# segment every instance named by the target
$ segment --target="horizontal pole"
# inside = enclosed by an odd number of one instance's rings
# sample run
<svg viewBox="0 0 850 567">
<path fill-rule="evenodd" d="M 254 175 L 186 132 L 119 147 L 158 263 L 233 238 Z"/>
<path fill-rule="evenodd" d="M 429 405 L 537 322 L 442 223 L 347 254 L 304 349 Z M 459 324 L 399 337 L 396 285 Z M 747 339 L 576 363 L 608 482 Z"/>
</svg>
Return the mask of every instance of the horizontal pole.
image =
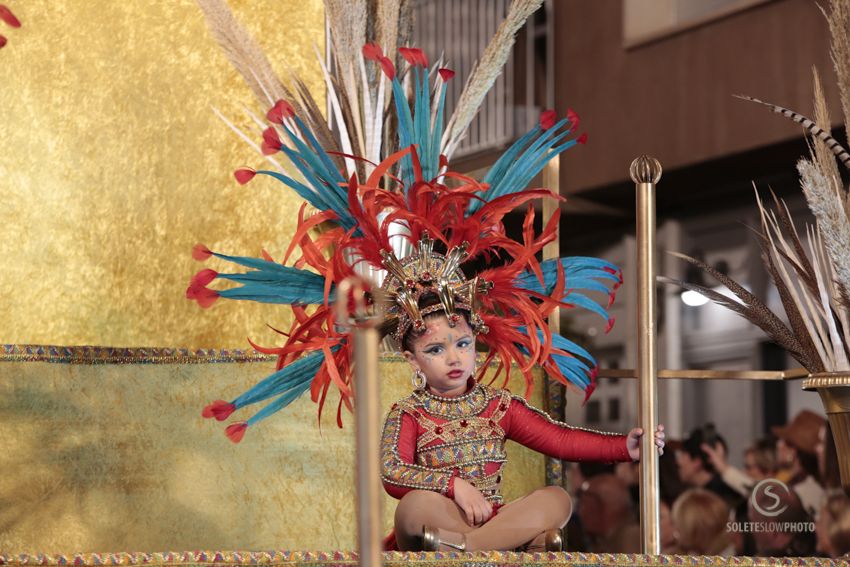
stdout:
<svg viewBox="0 0 850 567">
<path fill-rule="evenodd" d="M 809 376 L 809 372 L 801 367 L 782 371 L 766 371 L 754 370 L 748 371 L 726 370 L 693 369 L 673 370 L 660 370 L 657 374 L 658 379 L 691 379 L 714 380 L 759 380 L 768 381 L 773 380 L 777 381 L 801 379 Z M 635 379 L 637 374 L 635 369 L 599 369 L 598 378 L 612 378 Z"/>
</svg>

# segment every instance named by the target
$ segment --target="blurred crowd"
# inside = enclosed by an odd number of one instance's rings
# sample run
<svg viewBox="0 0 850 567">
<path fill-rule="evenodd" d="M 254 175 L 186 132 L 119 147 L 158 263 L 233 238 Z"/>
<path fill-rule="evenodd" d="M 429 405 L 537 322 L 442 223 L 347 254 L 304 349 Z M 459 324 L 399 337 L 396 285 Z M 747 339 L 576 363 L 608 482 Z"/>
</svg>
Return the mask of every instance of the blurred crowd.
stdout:
<svg viewBox="0 0 850 567">
<path fill-rule="evenodd" d="M 850 500 L 841 487 L 838 461 L 827 420 L 815 413 L 804 409 L 786 425 L 773 428 L 773 436 L 753 442 L 742 454 L 743 469 L 731 465 L 726 441 L 712 423 L 691 432 L 687 439 L 669 441 L 660 462 L 660 525 L 662 554 L 778 557 L 783 556 L 850 557 Z M 567 527 L 567 550 L 605 553 L 640 553 L 641 540 L 637 514 L 639 507 L 639 471 L 637 462 L 603 465 L 593 463 L 576 463 L 571 470 L 569 481 L 577 510 Z"/>
</svg>

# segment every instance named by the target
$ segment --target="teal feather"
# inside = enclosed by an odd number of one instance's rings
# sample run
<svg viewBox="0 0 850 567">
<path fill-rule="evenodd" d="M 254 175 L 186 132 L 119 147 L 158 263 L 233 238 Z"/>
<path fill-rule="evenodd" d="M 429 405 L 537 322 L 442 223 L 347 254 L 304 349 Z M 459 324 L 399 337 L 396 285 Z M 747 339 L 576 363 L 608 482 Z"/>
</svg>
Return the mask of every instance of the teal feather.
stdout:
<svg viewBox="0 0 850 567">
<path fill-rule="evenodd" d="M 554 332 L 552 338 L 552 346 L 573 356 L 555 354 L 551 355 L 554 363 L 565 377 L 573 384 L 584 391 L 590 384 L 589 376 L 592 366 L 596 366 L 596 361 L 585 348 Z M 538 340 L 544 342 L 544 335 L 542 330 L 536 329 Z M 517 329 L 524 334 L 528 335 L 528 331 L 524 326 Z M 528 354 L 526 347 L 520 346 L 520 350 Z"/>
<path fill-rule="evenodd" d="M 304 384 L 308 385 L 318 371 L 324 361 L 324 353 L 320 350 L 301 357 L 270 375 L 232 401 L 232 403 L 237 409 L 263 401 Z M 339 344 L 330 349 L 334 351 L 340 349 Z"/>
<path fill-rule="evenodd" d="M 287 406 L 309 389 L 312 381 L 325 359 L 323 351 L 316 351 L 300 358 L 268 377 L 232 402 L 237 409 L 247 405 L 260 402 L 280 394 L 278 398 L 267 405 L 247 420 L 247 425 L 251 426 L 281 410 Z M 340 345 L 334 345 L 330 350 L 335 353 L 339 349 Z"/>
<path fill-rule="evenodd" d="M 475 194 L 483 200 L 473 200 L 467 210 L 467 215 L 475 213 L 486 203 L 499 197 L 523 191 L 550 160 L 576 144 L 575 139 L 561 143 L 572 131 L 571 127 L 559 133 L 557 131 L 571 123 L 566 119 L 561 119 L 552 127 L 545 130 L 539 125 L 536 126 L 514 143 L 486 174 L 482 181 L 489 184 L 489 189 Z"/>
<path fill-rule="evenodd" d="M 239 287 L 225 290 L 216 290 L 221 297 L 236 300 L 248 300 L 266 303 L 303 305 L 324 303 L 324 277 L 309 271 L 283 265 L 261 259 L 245 257 L 230 256 L 214 253 L 216 257 L 250 268 L 254 271 L 238 274 L 219 273 L 216 277 L 243 284 Z"/>
</svg>

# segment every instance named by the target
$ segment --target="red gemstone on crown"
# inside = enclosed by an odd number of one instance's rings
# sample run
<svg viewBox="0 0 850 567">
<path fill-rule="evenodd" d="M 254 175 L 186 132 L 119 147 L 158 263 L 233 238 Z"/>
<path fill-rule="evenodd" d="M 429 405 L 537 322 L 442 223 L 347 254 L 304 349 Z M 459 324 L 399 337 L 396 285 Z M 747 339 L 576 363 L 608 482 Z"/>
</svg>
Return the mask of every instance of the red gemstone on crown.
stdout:
<svg viewBox="0 0 850 567">
<path fill-rule="evenodd" d="M 439 426 L 435 428 L 434 431 L 437 435 L 441 434 L 443 431 L 442 427 L 439 427 Z"/>
<path fill-rule="evenodd" d="M 424 322 L 421 320 L 416 320 L 415 322 L 414 320 L 413 327 L 418 330 L 422 328 L 424 326 Z"/>
<path fill-rule="evenodd" d="M 408 279 L 405 281 L 405 285 L 410 289 L 414 289 L 416 285 L 416 282 L 412 279 Z"/>
<path fill-rule="evenodd" d="M 468 423 L 467 420 L 461 420 L 460 425 L 462 427 L 467 427 Z"/>
<path fill-rule="evenodd" d="M 420 277 L 421 281 L 428 282 L 432 280 L 432 276 L 430 272 L 427 271 L 422 273 Z"/>
</svg>

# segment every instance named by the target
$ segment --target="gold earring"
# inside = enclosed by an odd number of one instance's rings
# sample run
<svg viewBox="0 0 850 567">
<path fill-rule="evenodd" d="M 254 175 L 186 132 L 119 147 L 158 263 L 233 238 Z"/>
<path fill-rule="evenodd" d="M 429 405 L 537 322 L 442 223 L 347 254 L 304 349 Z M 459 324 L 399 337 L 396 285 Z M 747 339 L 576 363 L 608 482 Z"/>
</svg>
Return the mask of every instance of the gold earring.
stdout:
<svg viewBox="0 0 850 567">
<path fill-rule="evenodd" d="M 420 369 L 416 369 L 412 377 L 412 385 L 415 390 L 424 390 L 427 384 L 426 378 L 424 374 Z"/>
</svg>

